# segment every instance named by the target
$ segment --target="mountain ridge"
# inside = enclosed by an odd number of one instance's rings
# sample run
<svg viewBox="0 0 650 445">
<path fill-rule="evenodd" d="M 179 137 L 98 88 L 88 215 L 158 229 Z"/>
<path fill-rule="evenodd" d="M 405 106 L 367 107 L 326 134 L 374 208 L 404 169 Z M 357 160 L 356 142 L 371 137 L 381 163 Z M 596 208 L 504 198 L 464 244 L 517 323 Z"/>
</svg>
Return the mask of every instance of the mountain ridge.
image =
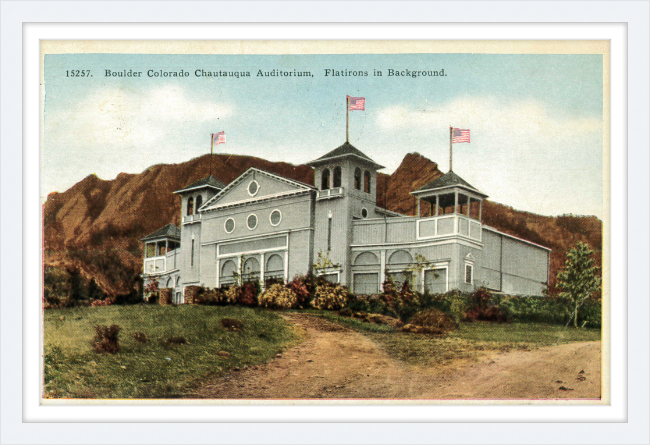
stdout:
<svg viewBox="0 0 650 445">
<path fill-rule="evenodd" d="M 142 248 L 141 238 L 167 224 L 180 225 L 180 198 L 172 193 L 210 174 L 210 155 L 204 155 L 185 162 L 174 164 L 155 164 L 137 174 L 121 173 L 111 180 L 104 180 L 93 174 L 87 176 L 64 192 L 53 192 L 49 194 L 43 208 L 44 265 L 78 272 L 88 280 L 94 280 L 102 291 L 110 295 L 123 295 L 133 292 L 142 269 Z M 568 215 L 550 217 L 516 210 L 512 207 L 486 200 L 483 209 L 483 223 L 509 234 L 552 248 L 550 289 L 554 289 L 555 275 L 563 264 L 565 251 L 579 241 L 586 241 L 599 252 L 602 248 L 602 223 L 598 218 Z M 391 175 L 379 173 L 377 180 L 377 205 L 405 215 L 415 215 L 417 201 L 408 193 L 443 175 L 436 163 L 414 151 L 406 155 L 396 170 Z M 314 182 L 314 171 L 310 166 L 268 161 L 261 158 L 237 155 L 215 154 L 212 158 L 212 174 L 227 185 L 249 168 L 254 167 L 309 184 Z M 602 261 L 598 252 L 597 261 Z"/>
</svg>

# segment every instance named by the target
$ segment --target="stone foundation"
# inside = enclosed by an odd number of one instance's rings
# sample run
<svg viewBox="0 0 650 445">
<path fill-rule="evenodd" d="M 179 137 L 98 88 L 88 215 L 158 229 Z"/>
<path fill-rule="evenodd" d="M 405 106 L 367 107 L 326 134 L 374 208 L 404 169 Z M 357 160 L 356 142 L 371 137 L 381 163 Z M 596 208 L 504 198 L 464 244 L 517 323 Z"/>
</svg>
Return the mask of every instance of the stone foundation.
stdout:
<svg viewBox="0 0 650 445">
<path fill-rule="evenodd" d="M 164 288 L 159 290 L 159 304 L 162 305 L 167 305 L 171 304 L 172 300 L 172 293 L 174 289 L 172 288 Z"/>
</svg>

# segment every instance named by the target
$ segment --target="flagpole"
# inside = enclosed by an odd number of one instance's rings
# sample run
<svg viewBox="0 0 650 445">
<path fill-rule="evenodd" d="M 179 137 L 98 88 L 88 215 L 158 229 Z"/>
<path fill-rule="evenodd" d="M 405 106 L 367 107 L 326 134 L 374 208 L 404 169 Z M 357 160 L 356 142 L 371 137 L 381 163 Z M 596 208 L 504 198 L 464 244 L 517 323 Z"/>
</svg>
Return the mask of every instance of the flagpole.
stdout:
<svg viewBox="0 0 650 445">
<path fill-rule="evenodd" d="M 210 166 L 210 177 L 212 174 L 212 167 L 213 149 L 213 138 L 214 134 L 211 133 L 210 135 L 211 145 Z"/>
<path fill-rule="evenodd" d="M 346 142 L 349 142 L 349 100 L 350 96 L 346 95 Z"/>
<path fill-rule="evenodd" d="M 450 126 L 450 147 L 449 166 L 449 170 L 451 173 L 452 169 L 452 156 L 453 138 L 453 128 L 454 127 Z"/>
</svg>

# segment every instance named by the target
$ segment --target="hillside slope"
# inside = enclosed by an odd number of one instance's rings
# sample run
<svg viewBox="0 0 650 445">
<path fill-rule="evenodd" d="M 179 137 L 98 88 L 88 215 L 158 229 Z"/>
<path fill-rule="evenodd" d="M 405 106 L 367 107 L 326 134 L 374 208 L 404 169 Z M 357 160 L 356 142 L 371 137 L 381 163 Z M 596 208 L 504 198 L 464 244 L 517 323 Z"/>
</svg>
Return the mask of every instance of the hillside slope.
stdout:
<svg viewBox="0 0 650 445">
<path fill-rule="evenodd" d="M 180 164 L 156 165 L 139 174 L 122 173 L 113 180 L 103 180 L 91 174 L 65 192 L 50 194 L 44 206 L 44 232 L 45 266 L 77 271 L 88 280 L 93 279 L 104 292 L 111 295 L 131 294 L 142 270 L 142 244 L 140 238 L 169 223 L 179 225 L 180 211 L 180 198 L 172 192 L 208 175 L 210 169 L 209 154 Z M 601 251 L 602 223 L 597 218 L 572 216 L 548 217 L 520 211 L 486 200 L 483 212 L 483 222 L 505 232 L 552 248 L 551 269 L 551 288 L 556 273 L 562 267 L 566 250 L 581 240 Z M 435 163 L 415 152 L 406 155 L 402 162 L 392 175 L 379 174 L 376 200 L 379 205 L 403 214 L 414 215 L 416 206 L 415 199 L 408 193 L 443 174 Z M 313 185 L 313 170 L 310 166 L 268 161 L 259 158 L 222 154 L 213 156 L 212 174 L 227 184 L 252 166 Z"/>
</svg>

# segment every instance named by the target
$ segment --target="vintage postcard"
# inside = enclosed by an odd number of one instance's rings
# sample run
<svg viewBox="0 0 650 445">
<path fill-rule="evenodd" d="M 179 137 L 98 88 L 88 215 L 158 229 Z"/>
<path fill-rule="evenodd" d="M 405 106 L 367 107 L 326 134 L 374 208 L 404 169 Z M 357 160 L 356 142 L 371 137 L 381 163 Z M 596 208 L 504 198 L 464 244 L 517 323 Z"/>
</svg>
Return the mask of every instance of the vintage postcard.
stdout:
<svg viewBox="0 0 650 445">
<path fill-rule="evenodd" d="M 185 403 L 608 404 L 609 195 L 609 44 L 604 41 L 371 41 L 41 41 L 41 189 L 43 228 L 42 402 L 46 404 L 123 402 L 133 400 Z"/>
</svg>

